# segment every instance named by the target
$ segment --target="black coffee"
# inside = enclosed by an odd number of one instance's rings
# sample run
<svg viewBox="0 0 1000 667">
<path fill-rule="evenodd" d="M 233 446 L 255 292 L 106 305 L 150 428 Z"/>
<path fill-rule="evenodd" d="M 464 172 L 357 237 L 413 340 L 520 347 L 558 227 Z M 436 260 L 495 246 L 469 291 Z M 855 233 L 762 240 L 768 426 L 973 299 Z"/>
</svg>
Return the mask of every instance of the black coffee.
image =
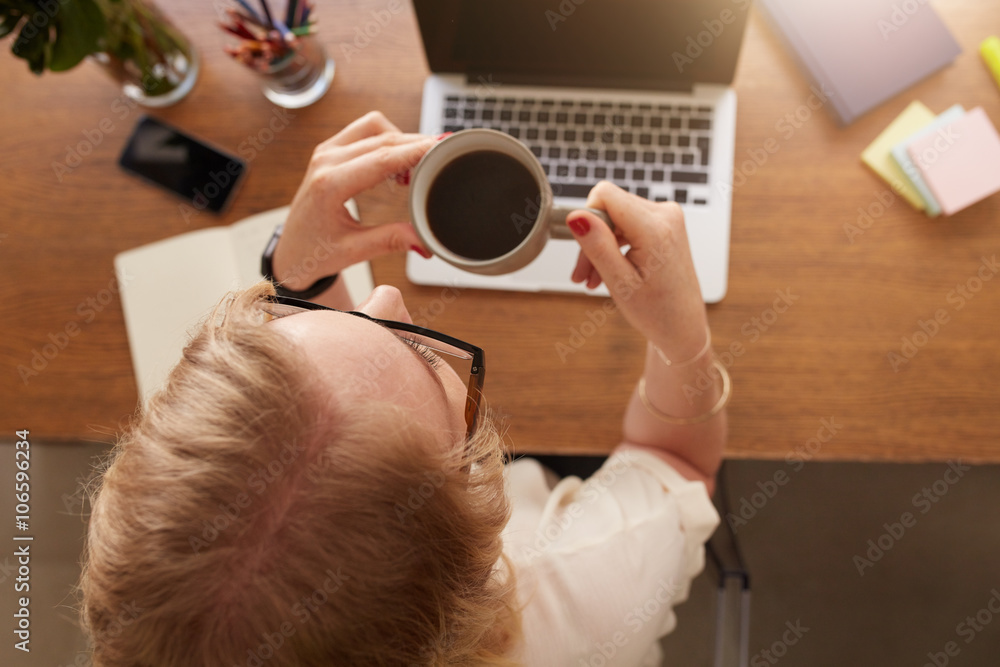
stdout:
<svg viewBox="0 0 1000 667">
<path fill-rule="evenodd" d="M 426 214 L 432 234 L 450 251 L 467 259 L 486 260 L 501 256 L 517 247 L 532 229 L 537 219 L 540 200 L 540 190 L 531 172 L 516 159 L 498 151 L 482 150 L 462 155 L 446 165 L 438 174 L 429 191 L 426 204 Z"/>
</svg>

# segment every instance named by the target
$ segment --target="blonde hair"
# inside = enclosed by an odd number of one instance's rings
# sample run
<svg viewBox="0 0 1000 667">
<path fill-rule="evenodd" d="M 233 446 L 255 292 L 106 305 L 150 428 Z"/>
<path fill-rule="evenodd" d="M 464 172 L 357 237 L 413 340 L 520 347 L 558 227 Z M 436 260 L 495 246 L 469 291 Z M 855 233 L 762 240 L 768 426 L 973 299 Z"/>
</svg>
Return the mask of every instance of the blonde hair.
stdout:
<svg viewBox="0 0 1000 667">
<path fill-rule="evenodd" d="M 503 489 L 501 437 L 489 419 L 467 448 L 441 448 L 440 435 L 416 428 L 395 405 L 333 402 L 308 390 L 308 364 L 283 335 L 263 325 L 258 303 L 274 290 L 264 282 L 223 302 L 191 341 L 167 382 L 119 441 L 94 491 L 80 587 L 83 619 L 98 665 L 370 665 L 515 664 L 506 656 L 520 638 L 520 619 L 514 603 L 514 577 L 502 552 L 501 534 L 511 511 Z"/>
</svg>

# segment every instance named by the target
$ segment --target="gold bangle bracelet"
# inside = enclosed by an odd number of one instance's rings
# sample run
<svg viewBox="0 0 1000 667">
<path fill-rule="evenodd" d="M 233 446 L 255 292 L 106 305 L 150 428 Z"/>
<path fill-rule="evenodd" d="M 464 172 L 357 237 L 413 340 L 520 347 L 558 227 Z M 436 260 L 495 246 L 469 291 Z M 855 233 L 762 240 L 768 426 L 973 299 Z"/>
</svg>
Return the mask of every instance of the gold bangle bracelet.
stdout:
<svg viewBox="0 0 1000 667">
<path fill-rule="evenodd" d="M 710 350 L 712 340 L 710 327 L 706 323 L 706 341 L 702 349 L 692 358 L 682 362 L 674 362 L 667 358 L 663 351 L 657 345 L 650 343 L 664 364 L 673 368 L 680 368 L 691 365 L 699 360 Z"/>
<path fill-rule="evenodd" d="M 718 358 L 713 358 L 713 366 L 718 369 L 723 382 L 722 394 L 716 404 L 706 413 L 692 417 L 676 417 L 662 412 L 651 403 L 646 392 L 645 376 L 640 378 L 638 386 L 638 394 L 643 405 L 651 415 L 664 422 L 677 425 L 698 424 L 707 421 L 723 410 L 728 403 L 731 396 L 732 382 L 727 370 Z"/>
</svg>

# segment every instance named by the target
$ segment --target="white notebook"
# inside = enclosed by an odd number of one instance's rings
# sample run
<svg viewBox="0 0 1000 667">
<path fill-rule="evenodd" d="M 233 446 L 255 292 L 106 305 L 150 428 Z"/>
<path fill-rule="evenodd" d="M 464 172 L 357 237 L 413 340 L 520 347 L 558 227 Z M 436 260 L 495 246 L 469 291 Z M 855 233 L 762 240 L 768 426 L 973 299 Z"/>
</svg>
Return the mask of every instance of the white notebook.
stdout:
<svg viewBox="0 0 1000 667">
<path fill-rule="evenodd" d="M 252 216 L 231 225 L 193 231 L 118 254 L 114 260 L 133 365 L 140 401 L 145 402 L 164 382 L 168 373 L 179 360 L 183 349 L 196 327 L 228 292 L 245 288 L 261 280 L 260 257 L 275 227 L 286 219 L 289 207 L 283 207 Z M 369 263 L 360 263 L 341 273 L 353 302 L 357 303 L 368 297 L 374 286 Z M 354 202 L 350 201 L 347 208 L 357 220 L 358 214 Z"/>
</svg>

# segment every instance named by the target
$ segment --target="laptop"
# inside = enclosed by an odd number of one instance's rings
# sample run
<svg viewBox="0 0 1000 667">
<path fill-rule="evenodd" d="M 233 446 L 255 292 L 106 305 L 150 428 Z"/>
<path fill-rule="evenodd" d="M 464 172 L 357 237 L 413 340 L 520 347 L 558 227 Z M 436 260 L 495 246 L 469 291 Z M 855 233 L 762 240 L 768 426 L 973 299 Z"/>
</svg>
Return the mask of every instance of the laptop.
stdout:
<svg viewBox="0 0 1000 667">
<path fill-rule="evenodd" d="M 420 132 L 432 135 L 482 126 L 508 133 L 526 144 L 544 165 L 559 205 L 582 206 L 591 186 L 605 179 L 652 201 L 677 201 L 684 210 L 695 266 L 706 303 L 721 301 L 727 288 L 737 96 L 731 86 L 746 24 L 749 0 L 571 0 L 544 2 L 533 0 L 413 0 L 430 72 L 423 91 Z M 569 281 L 579 251 L 575 240 L 552 240 L 536 260 L 517 272 L 500 276 L 483 276 L 462 271 L 437 258 L 407 257 L 407 277 L 416 284 L 524 291 L 574 292 L 608 296 L 606 285 L 592 291 Z"/>
</svg>

